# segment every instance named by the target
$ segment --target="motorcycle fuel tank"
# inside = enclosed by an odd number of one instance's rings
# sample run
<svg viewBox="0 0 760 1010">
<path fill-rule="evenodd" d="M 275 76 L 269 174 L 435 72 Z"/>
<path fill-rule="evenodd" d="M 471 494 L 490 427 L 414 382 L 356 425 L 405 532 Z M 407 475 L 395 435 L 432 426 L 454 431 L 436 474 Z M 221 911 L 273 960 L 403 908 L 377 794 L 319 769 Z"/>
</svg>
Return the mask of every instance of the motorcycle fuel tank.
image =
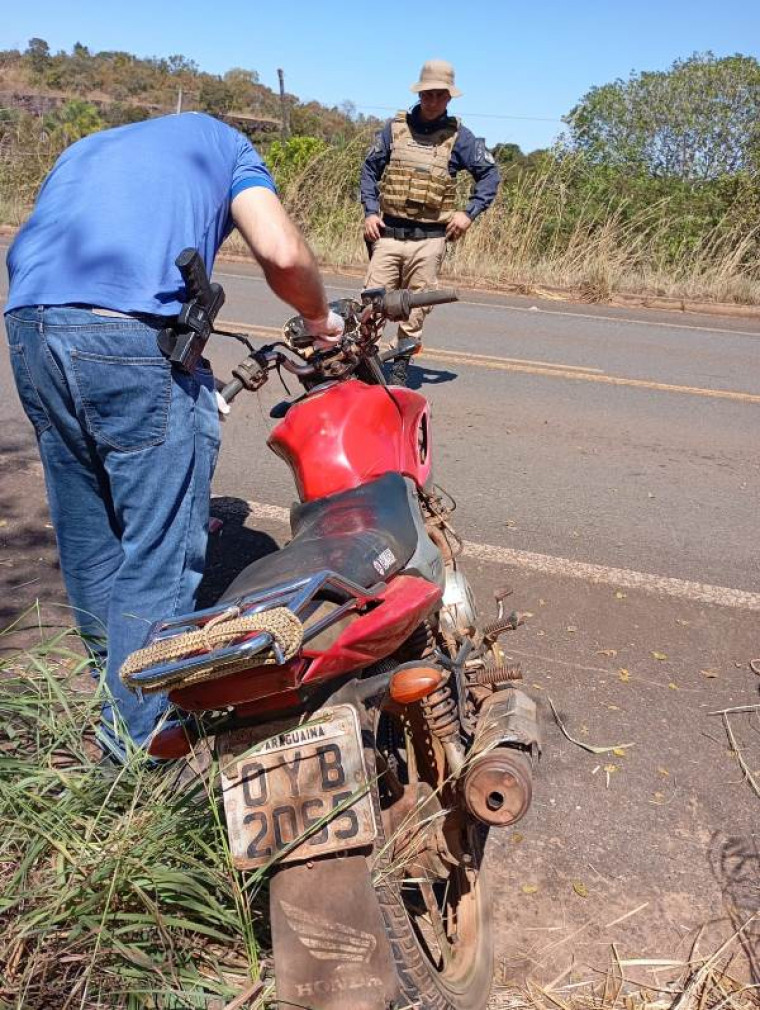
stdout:
<svg viewBox="0 0 760 1010">
<path fill-rule="evenodd" d="M 356 379 L 314 389 L 307 397 L 290 408 L 282 422 L 274 428 L 268 440 L 269 447 L 288 463 L 292 471 L 301 501 L 309 501 L 356 487 L 393 470 L 411 478 L 422 488 L 429 482 L 431 474 L 431 433 L 429 404 L 422 395 L 404 388 L 368 385 Z"/>
</svg>

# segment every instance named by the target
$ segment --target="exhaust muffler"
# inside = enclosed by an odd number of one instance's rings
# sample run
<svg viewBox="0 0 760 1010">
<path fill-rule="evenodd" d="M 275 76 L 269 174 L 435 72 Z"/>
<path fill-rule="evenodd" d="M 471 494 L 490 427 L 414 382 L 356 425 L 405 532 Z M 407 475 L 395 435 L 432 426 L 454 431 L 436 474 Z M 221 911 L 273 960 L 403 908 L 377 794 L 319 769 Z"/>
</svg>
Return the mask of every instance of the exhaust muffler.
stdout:
<svg viewBox="0 0 760 1010">
<path fill-rule="evenodd" d="M 529 809 L 532 797 L 533 765 L 541 750 L 535 702 L 524 692 L 513 687 L 493 693 L 484 703 L 479 716 L 473 744 L 468 754 L 462 781 L 464 801 L 470 812 L 484 824 L 495 827 L 511 826 L 521 819 Z"/>
</svg>

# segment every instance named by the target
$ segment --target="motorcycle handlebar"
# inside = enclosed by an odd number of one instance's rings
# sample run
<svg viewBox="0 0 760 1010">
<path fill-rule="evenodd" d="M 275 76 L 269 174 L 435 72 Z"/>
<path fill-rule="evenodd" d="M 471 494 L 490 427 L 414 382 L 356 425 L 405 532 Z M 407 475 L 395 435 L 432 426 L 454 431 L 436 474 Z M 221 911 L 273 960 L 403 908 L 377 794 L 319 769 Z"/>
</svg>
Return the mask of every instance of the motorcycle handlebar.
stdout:
<svg viewBox="0 0 760 1010">
<path fill-rule="evenodd" d="M 221 389 L 220 396 L 229 404 L 244 389 L 257 390 L 268 381 L 268 372 L 275 367 L 281 367 L 301 379 L 310 378 L 316 373 L 315 367 L 305 362 L 299 363 L 275 347 L 269 346 L 249 355 L 232 370 L 234 378 Z"/>
<path fill-rule="evenodd" d="M 453 288 L 443 288 L 439 289 L 422 291 L 410 294 L 409 301 L 411 308 L 421 307 L 454 302 L 458 300 L 458 292 Z"/>
<path fill-rule="evenodd" d="M 390 321 L 407 320 L 411 312 L 416 308 L 457 301 L 459 296 L 454 288 L 444 288 L 442 289 L 431 289 L 413 292 L 408 289 L 401 289 L 384 293 L 379 304 L 386 319 Z"/>
<path fill-rule="evenodd" d="M 243 389 L 256 390 L 267 381 L 269 369 L 280 366 L 300 379 L 308 379 L 318 374 L 320 365 L 307 363 L 294 347 L 280 344 L 290 354 L 294 354 L 299 360 L 295 361 L 274 344 L 251 354 L 233 370 L 233 379 L 221 389 L 220 395 L 229 404 Z M 404 289 L 388 292 L 378 289 L 364 293 L 373 297 L 372 303 L 388 321 L 408 320 L 411 310 L 418 308 L 458 301 L 458 292 L 453 288 L 439 288 L 414 292 Z M 201 260 L 200 278 L 194 270 L 195 263 L 183 263 L 181 269 L 190 289 L 193 283 L 208 283 Z M 297 345 L 303 334 L 293 332 L 290 336 L 293 344 Z M 285 328 L 292 327 L 301 319 L 296 316 Z M 190 278 L 191 271 L 195 273 L 195 278 Z"/>
<path fill-rule="evenodd" d="M 239 379 L 235 378 L 225 385 L 218 394 L 229 404 L 245 387 Z"/>
</svg>

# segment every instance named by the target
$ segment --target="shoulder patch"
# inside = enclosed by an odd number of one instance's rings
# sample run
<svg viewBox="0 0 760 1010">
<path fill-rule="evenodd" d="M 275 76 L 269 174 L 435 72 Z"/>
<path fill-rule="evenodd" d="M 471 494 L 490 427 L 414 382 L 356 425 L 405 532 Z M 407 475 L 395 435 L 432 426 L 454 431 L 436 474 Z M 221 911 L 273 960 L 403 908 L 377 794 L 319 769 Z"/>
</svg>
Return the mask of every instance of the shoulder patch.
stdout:
<svg viewBox="0 0 760 1010">
<path fill-rule="evenodd" d="M 478 138 L 476 142 L 475 162 L 479 164 L 487 164 L 491 165 L 495 164 L 495 160 L 493 156 L 486 146 L 484 138 Z"/>
</svg>

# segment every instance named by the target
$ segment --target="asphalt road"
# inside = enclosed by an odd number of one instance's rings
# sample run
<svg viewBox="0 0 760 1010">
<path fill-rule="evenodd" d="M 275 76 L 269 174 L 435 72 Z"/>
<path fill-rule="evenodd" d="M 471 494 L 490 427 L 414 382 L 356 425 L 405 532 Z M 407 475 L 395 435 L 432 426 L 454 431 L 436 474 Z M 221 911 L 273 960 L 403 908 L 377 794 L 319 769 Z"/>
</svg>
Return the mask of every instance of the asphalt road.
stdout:
<svg viewBox="0 0 760 1010">
<path fill-rule="evenodd" d="M 760 479 L 760 322 L 617 311 L 490 297 L 468 291 L 462 304 L 437 308 L 427 324 L 421 379 L 434 408 L 437 478 L 460 502 L 459 524 L 469 539 L 576 560 L 749 590 L 760 590 L 759 553 L 746 548 L 757 540 Z M 248 498 L 285 505 L 291 498 L 289 478 L 280 461 L 258 451 L 269 428 L 268 407 L 282 395 L 274 382 L 258 397 L 235 407 L 218 476 L 219 490 L 243 490 Z M 275 327 L 287 317 L 287 309 L 240 264 L 225 264 L 217 274 L 229 294 L 224 314 L 228 321 Z M 357 290 L 352 278 L 337 278 L 330 295 L 341 296 Z M 235 359 L 238 349 L 218 348 L 212 356 L 222 368 Z"/>
<path fill-rule="evenodd" d="M 506 581 L 515 585 L 515 605 L 534 616 L 505 644 L 526 669 L 526 683 L 540 703 L 545 727 L 544 755 L 532 810 L 518 830 L 493 837 L 492 864 L 498 923 L 499 981 L 527 976 L 559 984 L 598 979 L 613 942 L 620 957 L 672 959 L 676 966 L 631 965 L 625 970 L 655 988 L 679 973 L 701 926 L 704 953 L 760 909 L 760 807 L 735 752 L 760 782 L 760 721 L 757 710 L 730 716 L 737 747 L 730 747 L 717 709 L 758 704 L 758 681 L 748 662 L 759 655 L 760 565 L 760 321 L 610 309 L 463 292 L 461 304 L 437 308 L 426 325 L 426 351 L 413 375 L 433 404 L 437 480 L 458 499 L 457 527 L 468 542 L 467 570 L 485 610 L 492 589 Z M 264 448 L 271 405 L 284 395 L 273 380 L 259 395 L 239 397 L 227 422 L 215 485 L 217 512 L 228 520 L 221 537 L 212 538 L 209 561 L 210 582 L 287 536 L 283 510 L 294 497 L 287 468 Z M 0 609 L 8 618 L 36 595 L 63 602 L 32 434 L 18 409 L 3 341 L 0 347 L 0 575 L 5 587 Z M 221 263 L 216 275 L 227 291 L 224 321 L 256 328 L 279 327 L 289 313 L 247 264 Z M 245 352 L 236 344 L 215 338 L 210 350 L 217 372 L 224 375 Z M 760 921 L 743 937 L 746 971 L 760 983 Z M 568 740 L 552 716 L 548 696 L 573 740 L 619 747 L 616 754 L 594 755 Z M 334 277 L 329 292 L 336 298 L 357 291 L 360 279 Z"/>
<path fill-rule="evenodd" d="M 602 309 L 492 297 L 468 291 L 460 304 L 436 308 L 426 327 L 426 350 L 415 376 L 434 406 L 437 480 L 459 501 L 458 524 L 470 540 L 584 562 L 752 591 L 760 591 L 760 562 L 755 545 L 760 531 L 760 322 Z M 275 380 L 260 395 L 239 398 L 229 419 L 216 480 L 218 492 L 285 506 L 292 498 L 289 472 L 263 445 L 270 427 L 269 407 L 285 394 Z M 224 263 L 215 275 L 227 289 L 226 322 L 277 328 L 289 311 L 268 289 L 260 276 L 244 264 Z M 244 353 L 237 344 L 214 337 L 209 354 L 221 375 Z M 0 419 L 16 410 L 5 368 L 0 378 Z M 356 291 L 359 279 L 335 277 L 329 293 L 336 298 Z"/>
</svg>

